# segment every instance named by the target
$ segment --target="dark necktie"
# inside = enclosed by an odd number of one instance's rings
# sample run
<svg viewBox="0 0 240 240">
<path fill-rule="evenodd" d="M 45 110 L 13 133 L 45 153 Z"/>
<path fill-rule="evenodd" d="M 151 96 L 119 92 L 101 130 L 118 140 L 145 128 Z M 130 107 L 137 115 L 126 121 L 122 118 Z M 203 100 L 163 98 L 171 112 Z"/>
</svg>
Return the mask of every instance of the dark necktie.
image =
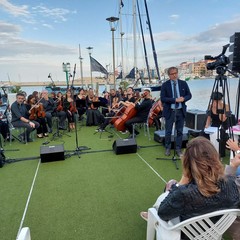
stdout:
<svg viewBox="0 0 240 240">
<path fill-rule="evenodd" d="M 176 83 L 175 81 L 173 82 L 174 88 L 174 97 L 176 100 L 177 96 Z M 176 110 L 179 106 L 179 103 L 175 102 L 175 108 Z"/>
</svg>

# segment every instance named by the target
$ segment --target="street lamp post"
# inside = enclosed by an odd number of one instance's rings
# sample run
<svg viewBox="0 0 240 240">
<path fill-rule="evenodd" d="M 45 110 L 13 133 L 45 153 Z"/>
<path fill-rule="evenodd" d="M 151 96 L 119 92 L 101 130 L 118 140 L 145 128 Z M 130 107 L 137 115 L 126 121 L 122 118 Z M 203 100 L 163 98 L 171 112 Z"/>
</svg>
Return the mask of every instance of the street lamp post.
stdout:
<svg viewBox="0 0 240 240">
<path fill-rule="evenodd" d="M 112 31 L 112 44 L 113 60 L 113 74 L 114 86 L 115 91 L 116 89 L 116 84 L 115 69 L 115 53 L 114 38 L 114 31 L 116 30 L 115 25 L 116 21 L 117 21 L 120 19 L 116 17 L 110 17 L 105 20 L 109 21 L 110 27 L 110 31 Z"/>
<path fill-rule="evenodd" d="M 67 89 L 68 87 L 69 89 L 69 74 L 71 70 L 70 63 L 68 62 L 69 63 L 64 63 L 63 61 L 62 66 L 63 72 L 65 72 L 66 76 Z"/>
<path fill-rule="evenodd" d="M 91 87 L 93 87 L 93 82 L 92 75 L 92 71 L 91 60 L 91 56 L 93 47 L 89 47 L 91 46 L 87 47 L 89 55 L 90 63 L 90 69 L 91 83 Z"/>
</svg>

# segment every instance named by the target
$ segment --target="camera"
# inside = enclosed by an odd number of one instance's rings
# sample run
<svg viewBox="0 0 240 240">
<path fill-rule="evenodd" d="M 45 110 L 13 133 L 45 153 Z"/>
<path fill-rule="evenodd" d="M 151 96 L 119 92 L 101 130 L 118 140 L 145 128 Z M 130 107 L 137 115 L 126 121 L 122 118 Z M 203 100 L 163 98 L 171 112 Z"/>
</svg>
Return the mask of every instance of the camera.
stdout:
<svg viewBox="0 0 240 240">
<path fill-rule="evenodd" d="M 225 56 L 225 53 L 230 44 L 226 44 L 228 45 L 223 46 L 223 50 L 222 53 L 215 57 L 209 56 L 211 55 L 206 55 L 204 59 L 207 60 L 214 60 L 216 61 L 207 64 L 207 69 L 209 70 L 213 70 L 217 68 L 218 67 L 225 67 L 228 63 L 229 65 L 230 61 L 229 58 Z"/>
</svg>

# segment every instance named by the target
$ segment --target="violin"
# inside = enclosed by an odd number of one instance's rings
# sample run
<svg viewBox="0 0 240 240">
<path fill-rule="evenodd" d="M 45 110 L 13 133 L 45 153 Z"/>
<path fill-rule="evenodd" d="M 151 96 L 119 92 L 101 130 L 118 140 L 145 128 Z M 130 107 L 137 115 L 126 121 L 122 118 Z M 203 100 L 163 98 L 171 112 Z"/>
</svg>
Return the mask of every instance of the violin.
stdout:
<svg viewBox="0 0 240 240">
<path fill-rule="evenodd" d="M 35 107 L 33 108 L 32 108 L 28 111 L 30 111 L 30 114 L 29 119 L 32 120 L 36 120 L 37 118 L 36 111 Z"/>
<path fill-rule="evenodd" d="M 62 97 L 60 100 L 59 98 L 55 101 L 57 101 L 57 110 L 56 108 L 57 112 L 63 111 L 63 104 Z"/>
<path fill-rule="evenodd" d="M 30 110 L 29 109 L 30 113 L 29 119 L 32 120 L 36 120 L 38 118 L 45 118 L 46 116 L 46 114 L 44 110 L 43 105 L 41 102 L 39 105 L 34 105 Z"/>
<path fill-rule="evenodd" d="M 45 118 L 46 116 L 46 111 L 45 113 L 43 105 L 44 104 L 40 103 L 37 108 L 37 117 L 40 118 Z"/>
<path fill-rule="evenodd" d="M 73 103 L 74 102 L 70 102 L 70 106 L 69 109 L 71 113 L 73 113 L 77 112 L 77 108 L 76 107 Z"/>
</svg>

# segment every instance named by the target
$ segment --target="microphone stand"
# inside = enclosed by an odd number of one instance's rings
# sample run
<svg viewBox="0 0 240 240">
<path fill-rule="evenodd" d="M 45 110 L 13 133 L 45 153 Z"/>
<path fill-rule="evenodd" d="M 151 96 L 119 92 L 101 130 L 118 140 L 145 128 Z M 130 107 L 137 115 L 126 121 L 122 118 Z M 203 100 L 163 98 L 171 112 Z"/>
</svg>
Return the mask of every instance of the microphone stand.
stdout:
<svg viewBox="0 0 240 240">
<path fill-rule="evenodd" d="M 75 114 L 76 113 L 73 113 L 74 115 L 75 132 L 75 140 L 76 146 L 75 151 L 74 149 L 70 155 L 70 156 L 77 155 L 79 159 L 80 158 L 80 154 L 82 150 L 87 150 L 91 149 L 85 146 L 79 146 L 77 130 L 77 118 Z M 74 82 L 76 71 L 76 65 L 75 63 L 74 68 L 73 74 L 71 87 L 70 87 L 72 91 L 71 91 L 73 102 L 74 109 L 76 109 L 76 99 L 74 97 Z"/>
</svg>

